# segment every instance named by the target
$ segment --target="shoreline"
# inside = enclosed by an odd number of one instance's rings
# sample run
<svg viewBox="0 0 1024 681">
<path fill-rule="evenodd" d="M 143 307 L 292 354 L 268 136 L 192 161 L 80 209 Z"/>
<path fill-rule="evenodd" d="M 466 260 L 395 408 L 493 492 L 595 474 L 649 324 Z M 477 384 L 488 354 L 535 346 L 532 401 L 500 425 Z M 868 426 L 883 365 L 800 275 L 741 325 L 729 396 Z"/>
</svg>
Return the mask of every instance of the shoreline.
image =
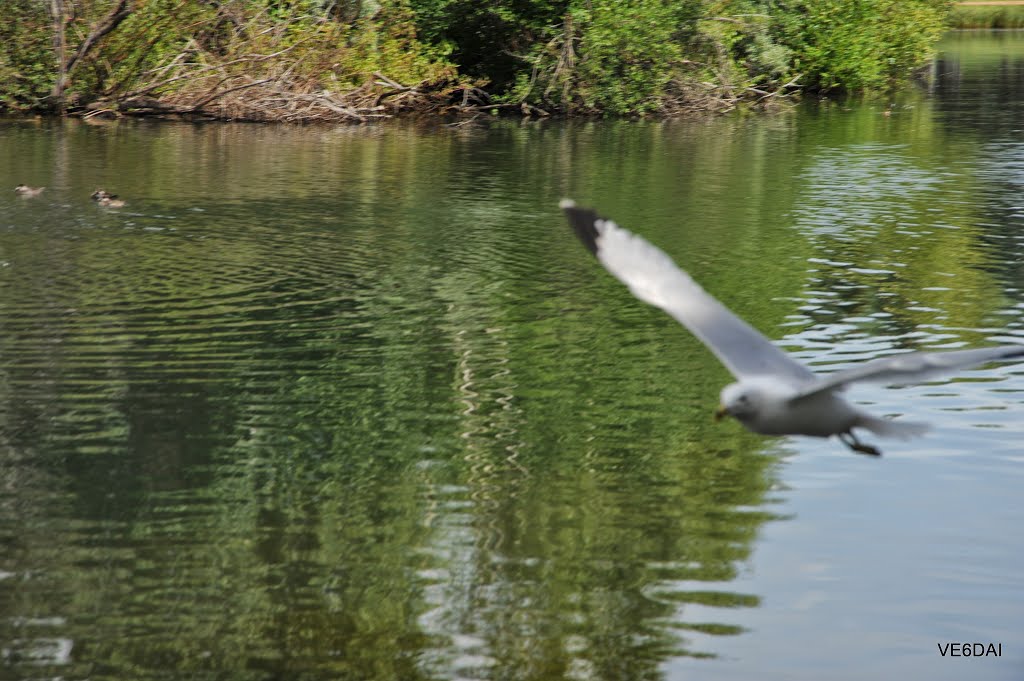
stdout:
<svg viewBox="0 0 1024 681">
<path fill-rule="evenodd" d="M 531 11 L 512 11 L 504 24 L 480 23 L 488 13 L 436 14 L 402 0 L 382 0 L 378 8 L 354 14 L 335 11 L 337 3 L 316 12 L 294 9 L 271 12 L 246 2 L 196 3 L 171 13 L 163 4 L 112 0 L 107 8 L 72 0 L 49 9 L 29 0 L 20 0 L 10 18 L 8 41 L 0 46 L 0 108 L 4 112 L 92 118 L 148 118 L 203 121 L 362 124 L 383 120 L 425 117 L 457 123 L 495 116 L 639 119 L 667 119 L 775 109 L 808 94 L 892 92 L 928 61 L 944 29 L 945 9 L 923 0 L 894 5 L 885 16 L 856 4 L 820 7 L 808 0 L 806 11 L 719 16 L 718 4 L 702 0 L 693 9 L 671 3 L 651 3 L 624 17 L 609 3 L 556 8 L 540 0 L 527 0 Z M 475 8 L 471 0 L 451 0 L 451 8 Z M 842 27 L 858 24 L 864 29 L 851 37 Z"/>
</svg>

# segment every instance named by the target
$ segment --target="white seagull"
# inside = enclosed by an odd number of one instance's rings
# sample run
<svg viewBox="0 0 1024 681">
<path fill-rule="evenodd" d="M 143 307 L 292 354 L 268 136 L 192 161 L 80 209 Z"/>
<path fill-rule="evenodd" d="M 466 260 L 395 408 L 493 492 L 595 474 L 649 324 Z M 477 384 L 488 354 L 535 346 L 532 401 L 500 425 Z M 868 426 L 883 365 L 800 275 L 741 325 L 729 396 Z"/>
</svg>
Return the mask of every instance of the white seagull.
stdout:
<svg viewBox="0 0 1024 681">
<path fill-rule="evenodd" d="M 906 438 L 921 434 L 927 429 L 927 424 L 893 421 L 873 416 L 847 402 L 840 394 L 848 385 L 859 381 L 904 385 L 918 383 L 951 371 L 989 362 L 1024 359 L 1024 345 L 1005 345 L 976 349 L 936 352 L 913 352 L 869 361 L 853 368 L 821 376 L 801 365 L 706 292 L 660 249 L 590 209 L 578 207 L 568 198 L 559 203 L 576 235 L 609 272 L 628 286 L 636 297 L 665 311 L 695 334 L 737 379 L 721 391 L 716 417 L 732 416 L 752 432 L 768 435 L 836 436 L 854 452 L 875 456 L 882 454 L 877 448 L 860 441 L 852 430 L 860 427 L 880 436 Z"/>
</svg>

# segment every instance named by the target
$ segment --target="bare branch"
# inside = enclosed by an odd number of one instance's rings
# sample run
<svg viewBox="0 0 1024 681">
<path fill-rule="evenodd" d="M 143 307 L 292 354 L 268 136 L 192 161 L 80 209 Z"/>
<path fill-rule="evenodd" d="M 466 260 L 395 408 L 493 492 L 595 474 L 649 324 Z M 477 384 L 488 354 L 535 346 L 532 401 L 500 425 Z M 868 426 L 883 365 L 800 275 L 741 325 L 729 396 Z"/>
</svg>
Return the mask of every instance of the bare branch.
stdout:
<svg viewBox="0 0 1024 681">
<path fill-rule="evenodd" d="M 74 54 L 68 61 L 66 67 L 66 72 L 69 76 L 80 60 L 86 55 L 96 42 L 111 32 L 133 12 L 128 6 L 128 0 L 120 0 L 107 16 L 93 28 Z"/>
</svg>

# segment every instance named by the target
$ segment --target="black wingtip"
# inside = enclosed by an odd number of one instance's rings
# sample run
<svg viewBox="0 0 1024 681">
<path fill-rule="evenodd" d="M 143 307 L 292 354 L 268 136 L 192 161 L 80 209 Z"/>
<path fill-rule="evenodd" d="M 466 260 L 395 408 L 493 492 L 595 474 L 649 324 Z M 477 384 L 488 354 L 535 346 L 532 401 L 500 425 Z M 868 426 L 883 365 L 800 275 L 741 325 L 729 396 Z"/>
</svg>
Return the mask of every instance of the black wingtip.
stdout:
<svg viewBox="0 0 1024 681">
<path fill-rule="evenodd" d="M 560 208 L 564 211 L 571 226 L 576 235 L 592 254 L 596 256 L 598 251 L 597 239 L 600 235 L 597 229 L 596 223 L 600 218 L 594 210 L 577 207 L 575 203 L 568 199 L 563 199 L 560 203 Z"/>
</svg>

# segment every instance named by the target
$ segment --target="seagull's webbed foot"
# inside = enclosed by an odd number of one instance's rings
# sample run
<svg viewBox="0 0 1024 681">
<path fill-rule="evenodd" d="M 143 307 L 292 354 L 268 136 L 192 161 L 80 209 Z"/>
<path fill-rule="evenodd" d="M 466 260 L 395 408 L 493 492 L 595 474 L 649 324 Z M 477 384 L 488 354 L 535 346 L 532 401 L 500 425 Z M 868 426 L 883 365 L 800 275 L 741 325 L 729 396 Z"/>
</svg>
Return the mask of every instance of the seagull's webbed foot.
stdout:
<svg viewBox="0 0 1024 681">
<path fill-rule="evenodd" d="M 858 453 L 877 457 L 881 455 L 881 451 L 874 446 L 863 443 L 851 432 L 845 432 L 838 435 L 839 439 L 852 450 Z"/>
</svg>

